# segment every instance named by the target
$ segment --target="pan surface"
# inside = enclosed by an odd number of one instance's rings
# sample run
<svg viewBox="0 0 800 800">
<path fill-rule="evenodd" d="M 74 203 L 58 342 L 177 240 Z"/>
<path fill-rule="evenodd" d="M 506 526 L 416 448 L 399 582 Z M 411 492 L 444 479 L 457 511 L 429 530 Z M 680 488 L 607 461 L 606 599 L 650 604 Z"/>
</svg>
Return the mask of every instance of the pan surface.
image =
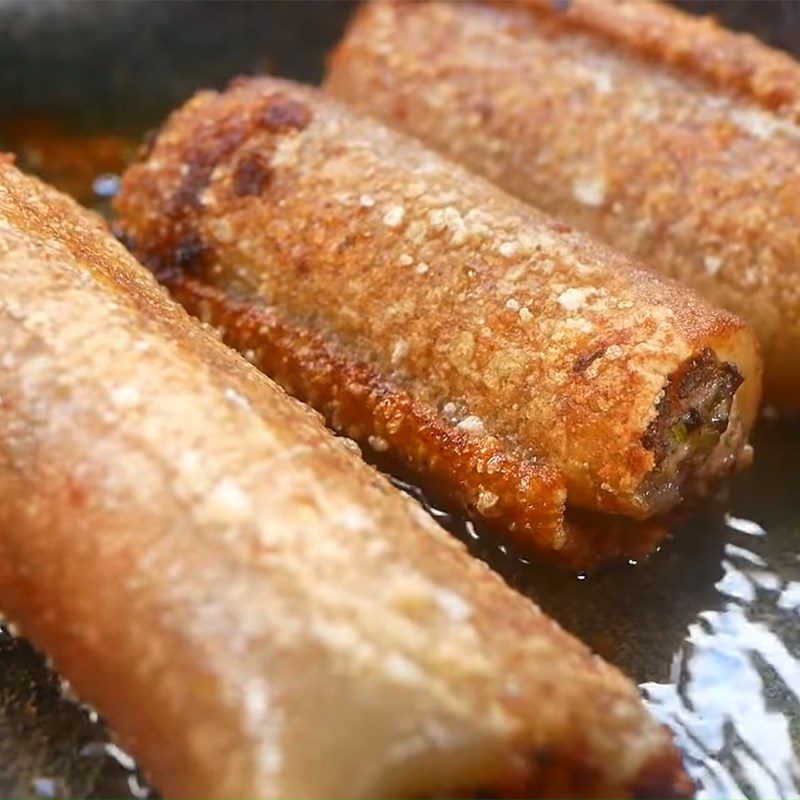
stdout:
<svg viewBox="0 0 800 800">
<path fill-rule="evenodd" d="M 755 437 L 755 469 L 732 484 L 729 513 L 711 509 L 675 530 L 673 539 L 645 563 L 619 566 L 588 578 L 533 564 L 464 520 L 429 508 L 431 512 L 510 582 L 638 682 L 654 713 L 674 729 L 702 797 L 800 797 L 800 502 L 800 426 L 762 418 Z M 268 71 L 312 83 L 320 78 L 326 53 L 339 36 L 352 7 L 347 2 L 183 2 L 0 0 L 0 147 L 20 152 L 20 165 L 38 172 L 98 208 L 115 189 L 115 175 L 133 155 L 142 135 L 197 88 L 220 86 L 236 74 Z M 146 797 L 154 794 L 131 758 L 116 746 L 96 713 L 79 702 L 24 639 L 0 628 L 0 796 L 79 797 Z M 751 32 L 800 56 L 800 2 L 772 1 L 681 2 L 688 10 L 715 13 L 731 26 Z"/>
</svg>

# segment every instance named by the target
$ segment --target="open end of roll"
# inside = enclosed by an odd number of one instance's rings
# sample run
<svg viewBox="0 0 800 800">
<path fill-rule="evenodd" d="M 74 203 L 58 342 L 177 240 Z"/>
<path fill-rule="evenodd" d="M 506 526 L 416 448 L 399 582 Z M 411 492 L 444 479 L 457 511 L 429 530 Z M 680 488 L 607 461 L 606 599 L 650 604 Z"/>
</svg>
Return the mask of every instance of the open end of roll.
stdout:
<svg viewBox="0 0 800 800">
<path fill-rule="evenodd" d="M 671 375 L 657 409 L 657 415 L 644 434 L 641 442 L 655 454 L 656 465 L 642 485 L 641 498 L 654 513 L 665 511 L 689 497 L 701 497 L 708 494 L 716 480 L 735 471 L 750 454 L 736 406 L 735 393 L 744 380 L 736 364 L 720 361 L 710 348 L 705 348 L 686 362 Z"/>
</svg>

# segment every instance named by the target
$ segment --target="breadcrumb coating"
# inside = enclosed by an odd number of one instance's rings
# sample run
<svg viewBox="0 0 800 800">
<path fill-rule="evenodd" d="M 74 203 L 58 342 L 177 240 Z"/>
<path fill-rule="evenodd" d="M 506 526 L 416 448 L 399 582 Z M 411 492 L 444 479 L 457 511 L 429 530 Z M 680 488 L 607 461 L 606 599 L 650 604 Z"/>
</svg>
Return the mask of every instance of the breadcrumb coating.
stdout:
<svg viewBox="0 0 800 800">
<path fill-rule="evenodd" d="M 692 287 L 712 302 L 737 313 L 752 324 L 764 349 L 766 400 L 787 412 L 800 410 L 800 232 L 796 223 L 800 210 L 800 178 L 796 166 L 800 153 L 800 68 L 793 59 L 745 36 L 649 0 L 576 0 L 566 4 L 530 0 L 518 3 L 374 3 L 362 8 L 331 61 L 326 88 L 341 99 L 420 139 L 519 197 L 586 230 L 657 271 Z"/>
<path fill-rule="evenodd" d="M 759 389 L 759 361 L 752 333 L 739 319 L 711 307 L 680 287 L 663 282 L 563 224 L 515 200 L 410 140 L 304 87 L 274 79 L 240 79 L 225 93 L 202 92 L 169 119 L 146 160 L 127 171 L 117 203 L 122 231 L 137 254 L 169 284 L 186 275 L 221 292 L 242 309 L 250 307 L 305 335 L 302 352 L 267 325 L 253 338 L 251 322 L 241 324 L 218 303 L 199 311 L 235 345 L 324 412 L 330 424 L 365 445 L 379 438 L 425 480 L 444 485 L 478 513 L 516 528 L 538 546 L 559 549 L 569 539 L 567 530 L 553 525 L 557 508 L 564 503 L 641 518 L 663 510 L 641 492 L 656 465 L 655 453 L 642 442 L 672 373 L 707 348 L 722 362 L 732 361 L 745 378 L 732 413 L 742 418 L 744 436 L 732 444 L 734 454 L 744 448 Z M 313 387 L 323 347 L 333 355 L 332 381 Z M 297 123 L 276 128 L 269 120 L 276 105 Z"/>
<path fill-rule="evenodd" d="M 691 788 L 669 734 L 649 716 L 633 685 L 508 587 L 324 427 L 316 414 L 292 399 L 173 303 L 92 214 L 5 162 L 0 165 L 0 401 L 0 602 L 4 612 L 48 655 L 82 698 L 95 705 L 166 797 L 586 796 L 689 796 Z"/>
</svg>

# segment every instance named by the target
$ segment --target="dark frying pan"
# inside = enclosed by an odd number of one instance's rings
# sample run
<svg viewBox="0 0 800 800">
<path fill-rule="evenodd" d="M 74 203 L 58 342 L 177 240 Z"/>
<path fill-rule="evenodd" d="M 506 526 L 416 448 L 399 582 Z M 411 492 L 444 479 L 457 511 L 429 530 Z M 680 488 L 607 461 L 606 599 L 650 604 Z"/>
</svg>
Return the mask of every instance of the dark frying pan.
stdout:
<svg viewBox="0 0 800 800">
<path fill-rule="evenodd" d="M 431 511 L 522 591 L 641 683 L 655 713 L 673 727 L 704 797 L 800 797 L 800 525 L 800 427 L 764 419 L 756 435 L 757 467 L 731 487 L 731 515 L 712 510 L 676 530 L 674 539 L 645 564 L 624 565 L 587 578 L 535 566 L 460 519 Z M 66 184 L 45 151 L 68 140 L 58 168 L 107 171 L 130 152 L 130 145 L 197 88 L 224 84 L 233 74 L 269 71 L 314 83 L 321 75 L 325 53 L 338 37 L 352 8 L 347 2 L 189 2 L 0 0 L 0 147 L 20 149 L 31 166 Z M 142 797 L 153 794 L 129 757 L 112 744 L 108 733 L 91 709 L 81 706 L 24 640 L 0 630 L 0 796 Z M 715 13 L 728 23 L 800 56 L 800 4 L 797 0 L 682 2 L 689 10 Z M 113 179 L 93 182 L 100 195 L 113 188 Z M 94 202 L 91 179 L 84 201 Z"/>
</svg>

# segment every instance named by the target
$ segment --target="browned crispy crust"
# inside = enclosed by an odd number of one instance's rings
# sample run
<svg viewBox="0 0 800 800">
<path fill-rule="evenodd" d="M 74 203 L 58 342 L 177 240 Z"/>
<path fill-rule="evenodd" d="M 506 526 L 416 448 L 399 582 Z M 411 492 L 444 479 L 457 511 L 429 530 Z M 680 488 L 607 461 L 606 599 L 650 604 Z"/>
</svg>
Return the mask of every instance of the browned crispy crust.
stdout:
<svg viewBox="0 0 800 800">
<path fill-rule="evenodd" d="M 358 442 L 381 441 L 379 455 L 390 469 L 425 483 L 429 493 L 447 505 L 474 510 L 487 523 L 513 537 L 527 551 L 533 550 L 578 571 L 591 571 L 607 563 L 649 556 L 667 538 L 668 530 L 663 519 L 647 524 L 572 513 L 565 517 L 564 502 L 566 494 L 560 474 L 545 465 L 509 455 L 491 436 L 476 440 L 453 428 L 401 389 L 382 379 L 367 364 L 351 364 L 334 354 L 319 335 L 279 320 L 275 310 L 231 300 L 225 293 L 177 271 L 160 274 L 171 293 L 189 312 L 220 330 L 225 342 L 240 351 L 294 396 L 319 410 L 336 428 Z M 498 499 L 488 508 L 482 508 L 482 497 L 488 492 Z"/>
<path fill-rule="evenodd" d="M 377 3 L 363 8 L 332 59 L 326 88 L 341 99 L 414 135 L 516 195 L 586 230 L 747 319 L 755 328 L 765 351 L 767 400 L 787 411 L 800 410 L 800 295 L 797 266 L 800 261 L 800 180 L 796 166 L 800 153 L 800 68 L 794 60 L 747 37 L 649 0 L 581 0 L 561 5 L 543 0 L 520 3 Z"/>
<path fill-rule="evenodd" d="M 118 204 L 122 228 L 140 257 L 167 280 L 182 272 L 216 288 L 256 314 L 268 307 L 283 323 L 321 338 L 337 359 L 330 383 L 340 391 L 365 364 L 374 387 L 393 387 L 387 410 L 405 393 L 429 414 L 472 433 L 480 451 L 502 449 L 504 475 L 491 479 L 511 492 L 502 496 L 487 487 L 480 459 L 441 446 L 441 424 L 435 445 L 416 410 L 393 441 L 405 462 L 434 483 L 447 484 L 467 465 L 460 496 L 486 516 L 525 526 L 526 535 L 548 547 L 564 542 L 552 533 L 555 482 L 541 468 L 542 457 L 564 477 L 570 504 L 643 518 L 657 510 L 638 494 L 656 461 L 642 441 L 671 373 L 703 347 L 736 364 L 747 378 L 736 397 L 745 432 L 752 422 L 759 389 L 759 362 L 752 334 L 738 319 L 708 306 L 686 291 L 637 270 L 634 265 L 403 138 L 305 88 L 272 79 L 240 80 L 224 94 L 202 93 L 169 119 L 148 159 L 127 172 Z M 350 429 L 361 444 L 384 443 L 384 421 L 372 414 L 370 393 L 356 391 L 348 399 L 358 420 Z M 274 372 L 284 359 L 294 372 L 314 372 L 315 363 L 296 359 L 289 340 L 274 343 L 268 329 L 263 334 Z M 230 311 L 217 303 L 208 318 L 229 330 Z M 338 427 L 336 396 L 315 399 Z M 532 516 L 528 497 L 551 497 L 543 516 Z M 297 124 L 276 127 L 269 119 L 275 107 Z M 394 425 L 412 412 L 407 403 L 390 412 Z M 288 385 L 303 391 L 296 375 L 283 375 Z M 545 475 L 543 487 L 518 482 Z"/>
<path fill-rule="evenodd" d="M 66 198 L 2 162 L 0 173 L 0 477 L 0 606 L 48 654 L 84 700 L 94 703 L 167 797 L 612 796 L 688 797 L 693 791 L 669 735 L 648 715 L 632 683 L 596 657 L 505 584 L 321 426 L 317 416 L 290 398 L 169 300 L 152 279 L 103 228 L 101 222 Z"/>
<path fill-rule="evenodd" d="M 681 70 L 693 77 L 700 77 L 714 87 L 736 93 L 796 121 L 800 121 L 800 68 L 794 59 L 782 52 L 766 47 L 751 35 L 733 32 L 717 24 L 713 18 L 689 15 L 667 4 L 645 0 L 573 0 L 560 6 L 550 0 L 522 0 L 548 27 L 548 36 L 577 30 L 602 39 L 612 45 L 661 65 Z"/>
<path fill-rule="evenodd" d="M 366 364 L 351 363 L 332 353 L 320 335 L 279 320 L 275 310 L 231 300 L 226 293 L 179 273 L 161 275 L 174 297 L 196 317 L 221 329 L 226 343 L 247 354 L 250 361 L 271 376 L 290 393 L 319 410 L 337 429 L 356 441 L 381 440 L 380 450 L 395 454 L 400 470 L 411 470 L 417 477 L 422 470 L 434 472 L 437 482 L 430 488 L 468 508 L 481 507 L 481 494 L 491 492 L 498 498 L 484 514 L 488 519 L 501 517 L 512 532 L 518 532 L 522 542 L 548 550 L 561 550 L 566 543 L 564 520 L 565 489 L 560 475 L 548 466 L 511 455 L 492 437 L 474 438 L 453 428 L 403 390 L 383 379 Z"/>
</svg>

